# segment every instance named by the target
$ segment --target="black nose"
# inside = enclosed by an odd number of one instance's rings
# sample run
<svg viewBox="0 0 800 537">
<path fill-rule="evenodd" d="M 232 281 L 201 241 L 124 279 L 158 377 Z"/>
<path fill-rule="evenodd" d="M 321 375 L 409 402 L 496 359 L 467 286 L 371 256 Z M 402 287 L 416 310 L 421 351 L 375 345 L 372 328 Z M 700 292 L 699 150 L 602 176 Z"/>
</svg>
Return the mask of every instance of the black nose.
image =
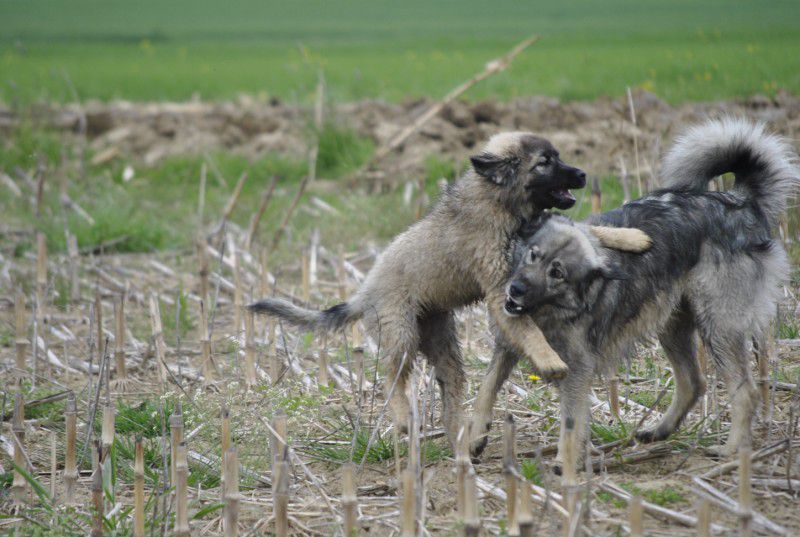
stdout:
<svg viewBox="0 0 800 537">
<path fill-rule="evenodd" d="M 526 289 L 524 285 L 517 281 L 513 281 L 509 287 L 509 293 L 511 297 L 516 298 L 524 295 Z"/>
<path fill-rule="evenodd" d="M 586 178 L 586 174 L 584 171 L 580 170 L 578 170 L 577 173 L 578 178 L 582 179 L 580 180 L 585 180 Z"/>
</svg>

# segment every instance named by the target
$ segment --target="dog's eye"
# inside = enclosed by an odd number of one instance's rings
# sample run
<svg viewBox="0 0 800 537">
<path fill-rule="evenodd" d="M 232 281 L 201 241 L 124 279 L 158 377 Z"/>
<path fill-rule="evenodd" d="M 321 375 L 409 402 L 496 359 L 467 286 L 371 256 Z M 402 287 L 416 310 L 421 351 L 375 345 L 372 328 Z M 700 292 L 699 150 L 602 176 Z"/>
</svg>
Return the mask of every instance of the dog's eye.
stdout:
<svg viewBox="0 0 800 537">
<path fill-rule="evenodd" d="M 536 258 L 540 253 L 540 249 L 536 246 L 530 247 L 526 254 L 525 261 L 526 264 L 531 264 Z"/>
<path fill-rule="evenodd" d="M 563 269 L 558 264 L 554 264 L 549 270 L 548 275 L 552 278 L 558 280 L 563 280 L 565 276 Z"/>
<path fill-rule="evenodd" d="M 537 166 L 546 166 L 550 164 L 552 160 L 550 156 L 549 155 L 545 155 L 538 160 Z"/>
</svg>

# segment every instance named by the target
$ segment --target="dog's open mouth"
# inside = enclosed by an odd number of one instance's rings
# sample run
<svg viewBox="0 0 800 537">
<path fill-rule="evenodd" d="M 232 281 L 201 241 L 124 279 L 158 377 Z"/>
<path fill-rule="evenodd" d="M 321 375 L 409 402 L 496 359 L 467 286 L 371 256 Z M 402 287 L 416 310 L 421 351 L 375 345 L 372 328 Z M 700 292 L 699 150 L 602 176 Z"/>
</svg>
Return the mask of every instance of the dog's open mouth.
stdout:
<svg viewBox="0 0 800 537">
<path fill-rule="evenodd" d="M 507 297 L 504 307 L 506 314 L 513 316 L 518 316 L 524 314 L 524 307 L 520 304 L 516 302 L 513 298 Z"/>
<path fill-rule="evenodd" d="M 566 205 L 570 205 L 570 206 L 576 202 L 576 198 L 574 196 L 569 190 L 565 189 L 554 189 L 549 191 L 549 195 L 555 200 L 557 201 L 560 206 Z"/>
</svg>

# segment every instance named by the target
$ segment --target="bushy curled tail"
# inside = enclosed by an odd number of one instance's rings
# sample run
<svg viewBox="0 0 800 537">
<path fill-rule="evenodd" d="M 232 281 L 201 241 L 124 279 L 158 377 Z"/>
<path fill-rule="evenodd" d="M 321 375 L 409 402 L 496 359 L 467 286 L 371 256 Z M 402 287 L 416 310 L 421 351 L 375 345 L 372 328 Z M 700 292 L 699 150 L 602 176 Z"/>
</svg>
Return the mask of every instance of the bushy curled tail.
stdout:
<svg viewBox="0 0 800 537">
<path fill-rule="evenodd" d="M 786 209 L 788 199 L 796 194 L 800 188 L 800 167 L 797 154 L 786 138 L 765 131 L 764 125 L 751 123 L 739 118 L 716 119 L 691 128 L 679 138 L 664 158 L 662 172 L 664 187 L 682 189 L 706 189 L 710 179 L 730 171 L 735 175 L 735 188 L 754 201 L 765 215 L 771 226 L 775 226 L 780 216 Z"/>
<path fill-rule="evenodd" d="M 299 307 L 286 300 L 273 298 L 268 298 L 248 305 L 248 309 L 256 313 L 266 314 L 278 317 L 294 325 L 310 330 L 320 330 L 327 331 L 341 328 L 357 320 L 363 315 L 363 311 L 352 303 L 342 303 L 325 310 L 319 311 Z"/>
</svg>

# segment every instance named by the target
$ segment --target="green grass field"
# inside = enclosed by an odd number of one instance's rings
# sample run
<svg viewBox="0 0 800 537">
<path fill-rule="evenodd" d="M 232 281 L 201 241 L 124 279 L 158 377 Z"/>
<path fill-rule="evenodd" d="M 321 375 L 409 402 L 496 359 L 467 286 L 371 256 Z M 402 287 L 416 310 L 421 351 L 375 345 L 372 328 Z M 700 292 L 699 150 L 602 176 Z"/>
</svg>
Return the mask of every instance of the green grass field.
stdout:
<svg viewBox="0 0 800 537">
<path fill-rule="evenodd" d="M 82 99 L 185 100 L 196 94 L 205 99 L 231 98 L 242 92 L 307 103 L 313 94 L 319 68 L 324 71 L 332 98 L 339 101 L 369 98 L 396 100 L 416 96 L 440 96 L 527 35 L 539 34 L 543 39 L 520 57 L 509 70 L 469 91 L 468 99 L 545 94 L 567 99 L 588 99 L 603 95 L 622 95 L 627 85 L 643 87 L 670 101 L 705 100 L 800 89 L 800 11 L 794 2 L 716 1 L 643 2 L 582 0 L 564 3 L 528 2 L 394 2 L 357 0 L 349 2 L 238 2 L 221 5 L 209 0 L 160 3 L 80 0 L 69 2 L 13 0 L 0 3 L 0 98 L 7 103 L 27 103 L 37 99 L 72 101 L 66 73 Z"/>
</svg>

